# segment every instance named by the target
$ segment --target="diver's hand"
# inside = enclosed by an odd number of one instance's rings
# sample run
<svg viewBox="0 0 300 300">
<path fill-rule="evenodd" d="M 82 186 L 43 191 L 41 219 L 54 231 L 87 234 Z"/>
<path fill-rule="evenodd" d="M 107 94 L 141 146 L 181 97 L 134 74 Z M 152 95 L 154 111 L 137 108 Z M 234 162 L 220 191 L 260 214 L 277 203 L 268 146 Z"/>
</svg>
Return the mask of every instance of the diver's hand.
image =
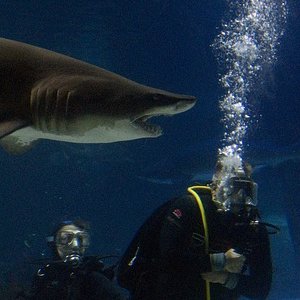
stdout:
<svg viewBox="0 0 300 300">
<path fill-rule="evenodd" d="M 229 273 L 225 271 L 214 271 L 216 272 L 211 272 L 201 273 L 201 276 L 203 280 L 213 283 L 217 283 L 224 284 L 227 280 Z"/>
<path fill-rule="evenodd" d="M 225 254 L 225 265 L 224 270 L 233 273 L 240 273 L 242 270 L 246 259 L 244 255 L 238 253 L 233 249 L 229 249 Z"/>
</svg>

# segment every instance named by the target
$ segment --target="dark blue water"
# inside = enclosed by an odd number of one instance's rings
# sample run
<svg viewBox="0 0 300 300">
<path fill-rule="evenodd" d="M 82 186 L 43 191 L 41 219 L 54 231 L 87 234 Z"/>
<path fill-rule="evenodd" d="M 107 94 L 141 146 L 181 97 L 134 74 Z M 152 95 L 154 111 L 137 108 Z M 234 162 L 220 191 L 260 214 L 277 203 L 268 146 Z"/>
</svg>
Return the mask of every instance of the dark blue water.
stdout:
<svg viewBox="0 0 300 300">
<path fill-rule="evenodd" d="M 227 10 L 226 1 L 66 1 L 2 1 L 0 15 L 0 36 L 25 42 L 66 54 L 110 70 L 144 84 L 176 92 L 194 95 L 198 98 L 198 103 L 191 111 L 169 118 L 160 118 L 155 121 L 164 128 L 164 135 L 156 139 L 148 139 L 104 145 L 76 145 L 43 140 L 26 155 L 14 157 L 1 150 L 0 155 L 0 210 L 2 243 L 0 243 L 0 283 L 22 283 L 30 280 L 32 268 L 24 263 L 25 259 L 32 255 L 38 256 L 45 252 L 46 246 L 43 239 L 58 221 L 78 217 L 90 220 L 92 227 L 92 240 L 91 253 L 122 254 L 135 231 L 153 210 L 172 196 L 184 193 L 187 186 L 195 180 L 205 180 L 211 178 L 223 132 L 218 102 L 223 92 L 218 82 L 219 70 L 211 45 L 219 31 L 218 27 Z M 254 176 L 259 185 L 259 203 L 264 219 L 281 227 L 281 233 L 271 237 L 274 263 L 274 278 L 270 299 L 300 299 L 299 278 L 300 260 L 300 206 L 299 202 L 300 106 L 300 1 L 290 0 L 287 27 L 279 48 L 277 62 L 265 72 L 263 82 L 253 91 L 252 96 L 259 119 L 249 132 L 245 155 L 255 168 Z M 31 239 L 31 249 L 23 243 Z"/>
</svg>

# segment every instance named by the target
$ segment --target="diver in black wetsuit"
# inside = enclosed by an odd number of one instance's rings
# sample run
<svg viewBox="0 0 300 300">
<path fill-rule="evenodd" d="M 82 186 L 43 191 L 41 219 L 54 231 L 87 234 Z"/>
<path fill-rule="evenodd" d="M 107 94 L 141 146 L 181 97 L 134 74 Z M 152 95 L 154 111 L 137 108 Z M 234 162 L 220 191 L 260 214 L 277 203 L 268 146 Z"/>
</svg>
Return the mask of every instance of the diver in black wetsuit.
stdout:
<svg viewBox="0 0 300 300">
<path fill-rule="evenodd" d="M 241 296 L 257 299 L 266 299 L 270 289 L 272 278 L 272 266 L 268 233 L 265 225 L 260 223 L 255 201 L 255 184 L 248 175 L 240 175 L 231 179 L 229 196 L 226 200 L 226 207 L 216 200 L 216 189 L 211 186 L 194 187 L 188 195 L 171 200 L 156 210 L 140 229 L 126 251 L 120 263 L 117 277 L 120 285 L 129 290 L 133 300 L 159 299 L 164 300 L 185 300 L 214 299 L 218 300 L 237 299 Z M 196 196 L 200 197 L 200 205 Z"/>
<path fill-rule="evenodd" d="M 48 243 L 53 251 L 54 259 L 43 267 L 38 270 L 36 274 L 33 282 L 31 291 L 27 294 L 19 295 L 19 299 L 42 300 L 81 300 L 85 299 L 118 300 L 125 299 L 111 281 L 114 275 L 112 269 L 106 269 L 98 256 L 84 256 L 85 251 L 89 245 L 89 240 L 88 227 L 86 222 L 77 220 L 79 221 L 67 221 L 60 224 L 54 231 L 52 236 L 48 237 Z"/>
</svg>

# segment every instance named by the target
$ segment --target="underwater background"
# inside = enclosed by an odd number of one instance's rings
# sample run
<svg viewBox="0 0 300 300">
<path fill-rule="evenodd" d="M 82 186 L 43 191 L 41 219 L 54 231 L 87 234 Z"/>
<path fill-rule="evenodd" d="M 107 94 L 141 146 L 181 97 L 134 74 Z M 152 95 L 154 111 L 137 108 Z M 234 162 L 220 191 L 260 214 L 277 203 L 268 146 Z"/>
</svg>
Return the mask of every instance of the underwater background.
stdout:
<svg viewBox="0 0 300 300">
<path fill-rule="evenodd" d="M 60 1 L 0 1 L 0 36 L 28 43 L 59 52 L 102 67 L 143 84 L 179 93 L 193 95 L 198 99 L 196 106 L 187 112 L 168 118 L 158 118 L 154 121 L 160 124 L 165 134 L 157 139 L 143 139 L 112 144 L 90 145 L 74 144 L 42 140 L 30 151 L 20 156 L 13 156 L 0 149 L 0 237 L 0 299 L 10 299 L 8 295 L 18 285 L 28 285 L 37 266 L 28 264 L 29 259 L 47 257 L 48 252 L 45 238 L 59 221 L 80 217 L 91 222 L 92 242 L 89 254 L 112 254 L 121 255 L 138 228 L 154 209 L 172 197 L 185 193 L 187 186 L 195 182 L 202 182 L 211 179 L 224 132 L 219 102 L 225 92 L 219 82 L 220 68 L 211 45 L 218 34 L 224 18 L 231 18 L 227 1 L 181 1 L 177 0 L 127 1 L 84 1 L 80 0 Z M 288 14 L 284 33 L 280 40 L 276 60 L 265 69 L 261 81 L 250 91 L 256 121 L 248 128 L 244 159 L 252 164 L 254 171 L 253 177 L 259 186 L 258 196 L 262 219 L 280 227 L 281 232 L 271 237 L 274 269 L 272 290 L 268 299 L 300 299 L 300 205 L 299 201 L 300 145 L 300 0 L 287 0 Z"/>
</svg>

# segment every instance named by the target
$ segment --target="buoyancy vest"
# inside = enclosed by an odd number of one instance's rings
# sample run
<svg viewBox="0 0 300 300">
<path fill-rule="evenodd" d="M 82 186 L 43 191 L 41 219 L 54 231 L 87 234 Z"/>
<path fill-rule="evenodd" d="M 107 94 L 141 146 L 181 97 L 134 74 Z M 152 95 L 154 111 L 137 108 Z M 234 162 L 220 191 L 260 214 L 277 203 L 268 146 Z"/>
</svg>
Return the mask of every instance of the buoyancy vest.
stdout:
<svg viewBox="0 0 300 300">
<path fill-rule="evenodd" d="M 159 255 L 159 240 L 160 230 L 165 217 L 166 213 L 174 199 L 172 199 L 156 209 L 149 219 L 142 225 L 136 234 L 122 257 L 118 266 L 117 277 L 118 283 L 124 288 L 128 289 L 131 293 L 135 294 L 141 283 L 141 281 L 146 281 L 145 277 L 147 277 L 151 272 L 155 272 L 157 266 L 156 261 Z M 204 229 L 205 243 L 205 247 L 208 252 L 208 231 L 204 206 L 198 194 L 195 190 L 210 193 L 210 188 L 206 186 L 193 186 L 187 189 L 188 191 L 195 199 L 199 207 L 202 221 L 201 227 Z"/>
</svg>

